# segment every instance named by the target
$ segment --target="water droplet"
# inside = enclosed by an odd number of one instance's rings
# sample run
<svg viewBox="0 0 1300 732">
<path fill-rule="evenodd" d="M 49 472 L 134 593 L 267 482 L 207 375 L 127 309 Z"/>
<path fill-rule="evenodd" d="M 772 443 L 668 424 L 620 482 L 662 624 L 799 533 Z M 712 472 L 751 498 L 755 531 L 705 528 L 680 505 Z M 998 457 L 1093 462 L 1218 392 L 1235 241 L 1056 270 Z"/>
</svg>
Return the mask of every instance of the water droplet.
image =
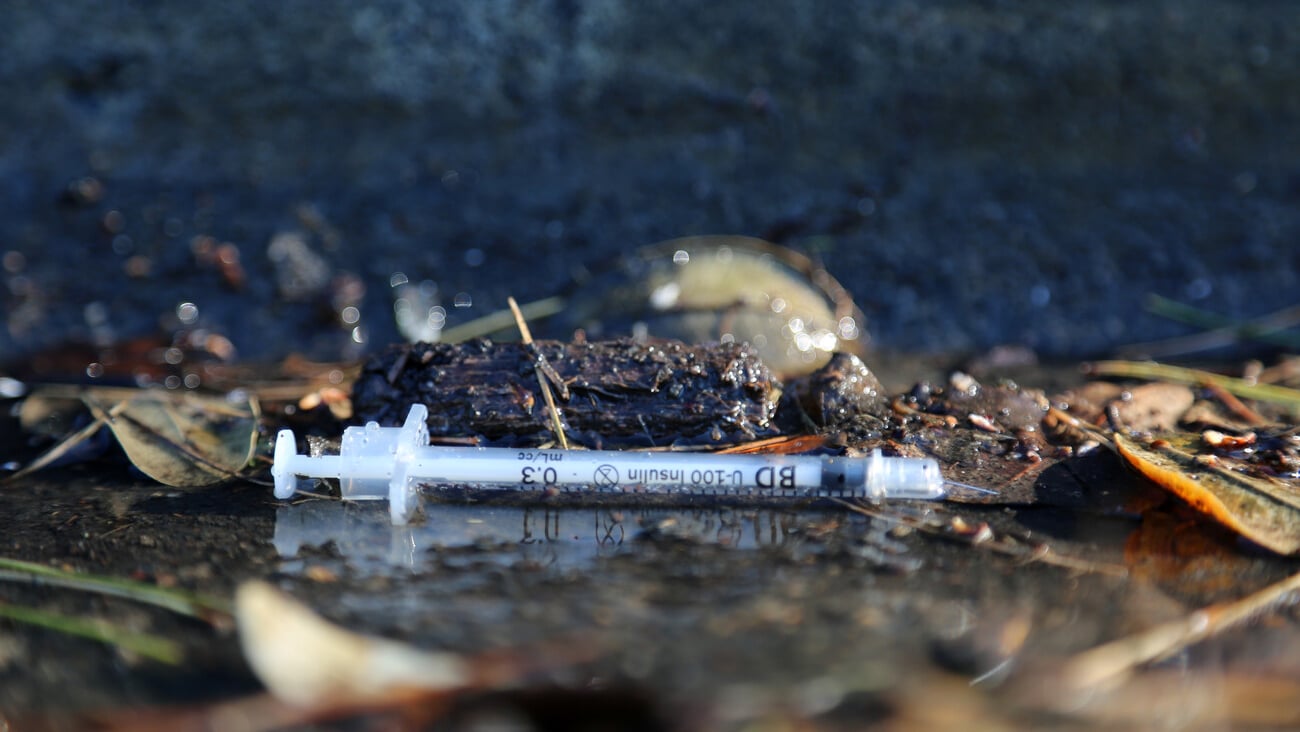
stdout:
<svg viewBox="0 0 1300 732">
<path fill-rule="evenodd" d="M 688 251 L 680 249 L 674 252 L 672 259 L 674 264 L 681 265 L 689 263 L 690 259 L 690 255 Z"/>
<path fill-rule="evenodd" d="M 362 344 L 366 342 L 365 332 L 362 326 L 358 325 L 352 329 L 351 336 L 354 343 Z"/>
<path fill-rule="evenodd" d="M 177 375 L 173 374 L 167 376 L 164 381 L 164 386 L 168 389 L 176 389 L 180 387 L 182 383 L 181 378 Z"/>
<path fill-rule="evenodd" d="M 164 361 L 170 365 L 179 365 L 184 359 L 184 353 L 180 348 L 174 347 L 164 350 Z"/>
<path fill-rule="evenodd" d="M 651 306 L 656 310 L 663 311 L 673 308 L 677 304 L 681 291 L 681 287 L 679 283 L 675 281 L 670 281 L 652 291 L 649 298 Z"/>
<path fill-rule="evenodd" d="M 390 287 L 394 287 L 394 288 L 409 282 L 408 278 L 404 273 L 399 271 L 400 272 L 394 272 L 390 277 Z"/>
<path fill-rule="evenodd" d="M 196 373 L 190 373 L 184 376 L 184 386 L 189 389 L 197 389 L 201 383 L 201 377 Z"/>
<path fill-rule="evenodd" d="M 453 304 L 455 308 L 467 308 L 472 307 L 472 298 L 470 294 L 466 292 L 457 292 L 453 299 Z"/>
<path fill-rule="evenodd" d="M 182 324 L 187 325 L 191 325 L 198 321 L 199 313 L 199 308 L 193 302 L 183 302 L 176 307 L 175 314 Z"/>
<path fill-rule="evenodd" d="M 340 312 L 340 318 L 344 324 L 352 325 L 358 323 L 360 316 L 360 310 L 354 306 L 347 306 Z"/>
<path fill-rule="evenodd" d="M 839 338 L 846 340 L 856 340 L 860 334 L 855 319 L 850 316 L 844 316 L 838 321 Z"/>
<path fill-rule="evenodd" d="M 835 334 L 825 330 L 819 330 L 813 336 L 814 345 L 817 350 L 828 352 L 834 352 L 838 345 L 838 339 Z"/>
<path fill-rule="evenodd" d="M 104 369 L 101 363 L 95 362 L 87 365 L 85 372 L 88 377 L 94 379 L 102 377 L 104 373 Z"/>
</svg>

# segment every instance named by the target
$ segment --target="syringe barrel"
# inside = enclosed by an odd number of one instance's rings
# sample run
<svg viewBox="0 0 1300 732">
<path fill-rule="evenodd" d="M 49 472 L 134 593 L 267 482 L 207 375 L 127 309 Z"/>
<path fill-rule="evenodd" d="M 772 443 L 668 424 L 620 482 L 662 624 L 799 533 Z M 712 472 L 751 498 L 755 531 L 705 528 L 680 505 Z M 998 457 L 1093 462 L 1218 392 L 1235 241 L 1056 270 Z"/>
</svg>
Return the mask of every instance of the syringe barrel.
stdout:
<svg viewBox="0 0 1300 732">
<path fill-rule="evenodd" d="M 759 456 L 653 452 L 431 447 L 415 451 L 407 470 L 409 478 L 433 484 L 464 485 L 617 492 L 668 492 L 698 494 L 767 494 L 793 496 L 822 495 L 822 458 L 807 456 Z"/>
<path fill-rule="evenodd" d="M 431 484 L 593 490 L 612 492 L 666 492 L 696 494 L 770 495 L 792 497 L 857 497 L 877 501 L 893 498 L 938 499 L 945 494 L 944 482 L 936 460 L 925 458 L 884 457 L 878 449 L 869 458 L 774 455 L 731 455 L 622 451 L 543 450 L 535 449 L 429 447 L 415 450 L 407 467 L 409 479 Z"/>
</svg>

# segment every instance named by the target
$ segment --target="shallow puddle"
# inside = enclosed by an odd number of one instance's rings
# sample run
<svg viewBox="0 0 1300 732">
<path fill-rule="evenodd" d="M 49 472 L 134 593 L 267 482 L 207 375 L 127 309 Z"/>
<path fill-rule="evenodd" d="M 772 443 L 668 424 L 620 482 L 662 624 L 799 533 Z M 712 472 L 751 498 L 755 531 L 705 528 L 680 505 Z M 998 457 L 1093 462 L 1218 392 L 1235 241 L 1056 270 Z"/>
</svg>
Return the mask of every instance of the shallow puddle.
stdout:
<svg viewBox="0 0 1300 732">
<path fill-rule="evenodd" d="M 823 511 L 795 513 L 787 509 L 709 508 L 559 508 L 465 505 L 435 505 L 428 508 L 422 520 L 406 526 L 393 526 L 385 503 L 314 500 L 277 507 L 273 544 L 283 561 L 282 570 L 294 576 L 306 570 L 305 550 L 327 548 L 356 576 L 383 575 L 402 570 L 422 572 L 433 568 L 438 550 L 478 547 L 484 551 L 480 556 L 507 566 L 523 561 L 558 569 L 589 568 L 595 559 L 634 551 L 634 539 L 647 531 L 681 540 L 742 550 L 788 545 L 797 528 L 796 517 L 803 524 L 831 514 Z"/>
</svg>

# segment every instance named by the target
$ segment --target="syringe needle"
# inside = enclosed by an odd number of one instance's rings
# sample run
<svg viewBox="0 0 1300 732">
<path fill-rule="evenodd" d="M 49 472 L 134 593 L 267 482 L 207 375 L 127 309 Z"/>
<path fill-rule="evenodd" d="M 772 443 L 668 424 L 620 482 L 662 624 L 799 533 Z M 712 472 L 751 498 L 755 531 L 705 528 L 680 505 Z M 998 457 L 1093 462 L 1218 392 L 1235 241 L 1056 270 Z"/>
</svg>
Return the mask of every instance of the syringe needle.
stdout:
<svg viewBox="0 0 1300 732">
<path fill-rule="evenodd" d="M 970 484 L 956 481 L 949 479 L 945 479 L 944 484 L 980 493 L 992 495 L 998 495 L 998 491 Z"/>
</svg>

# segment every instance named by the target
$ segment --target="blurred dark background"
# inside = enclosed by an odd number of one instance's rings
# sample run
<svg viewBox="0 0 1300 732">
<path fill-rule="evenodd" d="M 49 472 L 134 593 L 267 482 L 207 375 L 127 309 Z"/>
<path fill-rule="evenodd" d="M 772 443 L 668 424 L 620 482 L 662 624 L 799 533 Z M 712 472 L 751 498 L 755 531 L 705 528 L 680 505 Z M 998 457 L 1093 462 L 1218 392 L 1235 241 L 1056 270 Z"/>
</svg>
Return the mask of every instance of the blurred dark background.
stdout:
<svg viewBox="0 0 1300 732">
<path fill-rule="evenodd" d="M 277 358 L 294 349 L 322 358 L 353 356 L 397 338 L 390 284 L 395 274 L 434 282 L 451 323 L 503 307 L 508 293 L 524 301 L 562 290 L 576 268 L 661 239 L 702 232 L 761 236 L 812 253 L 856 295 L 877 346 L 956 353 L 1018 343 L 1057 358 L 1096 355 L 1128 342 L 1188 332 L 1141 309 L 1150 292 L 1235 316 L 1259 315 L 1295 302 L 1300 261 L 1300 6 L 1293 2 L 717 2 L 597 0 L 413 2 L 135 3 L 70 0 L 8 3 L 0 37 L 0 243 L 4 281 L 0 352 L 9 360 L 69 339 L 107 342 L 188 326 L 226 335 L 244 358 Z"/>
</svg>

